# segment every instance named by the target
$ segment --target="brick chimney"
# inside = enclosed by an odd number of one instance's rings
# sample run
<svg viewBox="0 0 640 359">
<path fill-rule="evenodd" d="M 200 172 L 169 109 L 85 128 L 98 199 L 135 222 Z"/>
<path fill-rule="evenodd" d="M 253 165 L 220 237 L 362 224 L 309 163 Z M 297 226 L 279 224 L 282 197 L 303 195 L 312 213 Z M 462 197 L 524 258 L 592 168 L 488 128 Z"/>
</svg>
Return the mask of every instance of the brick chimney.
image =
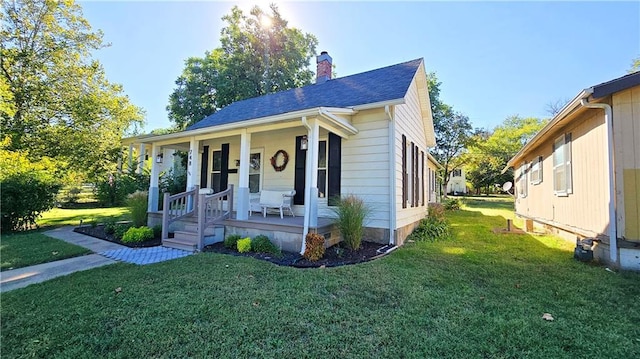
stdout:
<svg viewBox="0 0 640 359">
<path fill-rule="evenodd" d="M 316 84 L 320 84 L 325 82 L 331 79 L 332 67 L 332 59 L 326 51 L 322 51 L 320 55 L 317 58 L 317 75 Z"/>
</svg>

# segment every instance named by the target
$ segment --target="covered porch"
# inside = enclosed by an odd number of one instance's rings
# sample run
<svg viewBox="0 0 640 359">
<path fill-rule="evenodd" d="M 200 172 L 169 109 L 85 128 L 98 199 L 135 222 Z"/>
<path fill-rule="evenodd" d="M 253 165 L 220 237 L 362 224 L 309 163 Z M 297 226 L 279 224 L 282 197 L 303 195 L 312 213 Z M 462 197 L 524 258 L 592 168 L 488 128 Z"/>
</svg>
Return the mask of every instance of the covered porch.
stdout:
<svg viewBox="0 0 640 359">
<path fill-rule="evenodd" d="M 304 238 L 310 231 L 324 234 L 328 243 L 333 243 L 340 238 L 330 227 L 332 212 L 329 206 L 332 199 L 340 195 L 340 157 L 341 141 L 357 134 L 357 130 L 350 122 L 350 116 L 356 112 L 350 109 L 317 108 L 310 110 L 264 118 L 218 125 L 176 133 L 142 138 L 136 145 L 140 146 L 140 153 L 149 152 L 152 160 L 148 208 L 150 225 L 160 224 L 163 211 L 169 210 L 162 202 L 160 190 L 160 173 L 163 169 L 160 155 L 168 150 L 186 151 L 188 157 L 186 170 L 187 182 L 185 193 L 200 188 L 211 189 L 214 194 L 223 194 L 224 199 L 220 201 L 220 208 L 225 210 L 224 218 L 217 219 L 210 227 L 225 227 L 224 235 L 235 233 L 252 237 L 258 234 L 265 234 L 278 246 L 287 251 L 304 251 Z M 263 190 L 295 190 L 292 209 L 294 216 L 289 212 L 284 218 L 269 215 L 265 218 L 255 211 L 255 204 Z M 191 211 L 178 221 L 184 223 L 197 223 L 198 199 L 199 193 L 192 192 L 183 204 Z M 175 229 L 199 232 L 203 225 L 189 226 L 174 224 L 167 231 Z"/>
</svg>

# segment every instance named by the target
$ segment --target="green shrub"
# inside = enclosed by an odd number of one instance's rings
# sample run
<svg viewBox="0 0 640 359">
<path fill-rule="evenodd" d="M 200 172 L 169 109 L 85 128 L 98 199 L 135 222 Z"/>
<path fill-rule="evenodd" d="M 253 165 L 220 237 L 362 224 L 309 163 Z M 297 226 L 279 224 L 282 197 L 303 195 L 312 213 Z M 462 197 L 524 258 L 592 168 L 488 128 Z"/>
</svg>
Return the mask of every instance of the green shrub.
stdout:
<svg viewBox="0 0 640 359">
<path fill-rule="evenodd" d="M 126 203 L 134 226 L 137 227 L 145 226 L 147 222 L 148 196 L 147 191 L 136 191 L 128 196 Z"/>
<path fill-rule="evenodd" d="M 444 217 L 440 218 L 433 216 L 427 216 L 421 220 L 419 224 L 408 237 L 407 240 L 422 241 L 437 241 L 450 239 L 452 235 L 449 223 Z"/>
<path fill-rule="evenodd" d="M 133 227 L 129 228 L 123 236 L 121 241 L 124 243 L 133 243 L 142 242 L 153 239 L 153 231 L 150 227 L 142 226 L 137 228 Z"/>
<path fill-rule="evenodd" d="M 149 189 L 149 174 L 138 174 L 131 170 L 129 173 L 110 175 L 106 178 L 98 182 L 95 189 L 96 193 L 96 197 L 100 204 L 107 206 L 118 206 L 125 203 L 128 195 L 133 193 L 138 190 L 141 191 L 145 191 Z"/>
<path fill-rule="evenodd" d="M 115 227 L 113 235 L 115 239 L 120 240 L 122 240 L 123 237 L 126 232 L 131 228 L 132 228 L 132 224 L 128 223 L 126 224 L 116 224 Z"/>
<path fill-rule="evenodd" d="M 184 167 L 178 166 L 173 169 L 170 169 L 166 172 L 161 175 L 159 183 L 160 193 L 169 192 L 167 193 L 174 194 L 184 192 L 186 188 L 187 184 L 187 173 Z"/>
<path fill-rule="evenodd" d="M 453 198 L 445 201 L 444 205 L 444 209 L 450 211 L 455 210 L 459 210 L 461 207 L 461 203 L 460 199 L 454 198 Z"/>
<path fill-rule="evenodd" d="M 325 246 L 324 248 L 325 239 L 322 235 L 315 233 L 308 233 L 305 239 L 305 250 L 303 255 L 307 260 L 312 261 L 316 261 L 320 259 L 324 256 L 325 252 Z"/>
<path fill-rule="evenodd" d="M 117 227 L 117 224 L 115 220 L 109 220 L 105 222 L 104 226 L 104 230 L 105 234 L 111 235 L 114 234 Z"/>
<path fill-rule="evenodd" d="M 263 235 L 258 235 L 252 239 L 251 243 L 251 247 L 252 251 L 260 253 L 280 254 L 279 248 L 272 243 L 267 236 Z"/>
<path fill-rule="evenodd" d="M 444 206 L 440 203 L 429 203 L 428 206 L 428 216 L 434 217 L 437 218 L 444 218 L 445 216 L 445 211 Z"/>
<path fill-rule="evenodd" d="M 229 249 L 237 250 L 237 243 L 240 238 L 241 240 L 241 236 L 237 234 L 232 234 L 227 236 L 224 240 L 224 246 Z"/>
<path fill-rule="evenodd" d="M 162 234 L 162 225 L 159 224 L 152 227 L 154 238 L 161 238 Z"/>
<path fill-rule="evenodd" d="M 370 211 L 363 200 L 354 195 L 349 195 L 340 199 L 334 211 L 337 217 L 335 223 L 341 233 L 343 240 L 348 248 L 352 250 L 357 250 L 360 248 L 364 230 L 364 222 Z"/>
<path fill-rule="evenodd" d="M 241 239 L 237 241 L 237 246 L 238 252 L 242 253 L 249 252 L 251 249 L 251 240 L 248 236 L 247 238 Z"/>
</svg>

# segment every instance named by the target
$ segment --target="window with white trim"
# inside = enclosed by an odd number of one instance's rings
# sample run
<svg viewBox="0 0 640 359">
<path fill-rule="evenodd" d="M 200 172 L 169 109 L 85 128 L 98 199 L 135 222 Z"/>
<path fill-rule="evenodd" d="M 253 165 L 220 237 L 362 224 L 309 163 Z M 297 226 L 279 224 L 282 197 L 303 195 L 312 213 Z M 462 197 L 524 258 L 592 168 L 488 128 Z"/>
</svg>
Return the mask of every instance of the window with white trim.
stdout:
<svg viewBox="0 0 640 359">
<path fill-rule="evenodd" d="M 261 148 L 260 150 L 252 150 L 250 154 L 249 173 L 249 189 L 250 193 L 260 193 L 262 186 L 262 179 L 263 163 L 262 161 L 263 157 Z"/>
<path fill-rule="evenodd" d="M 530 181 L 532 185 L 536 185 L 542 182 L 543 178 L 543 174 L 542 170 L 543 164 L 543 157 L 541 156 L 537 156 L 533 161 L 531 165 L 530 176 Z"/>
<path fill-rule="evenodd" d="M 318 152 L 318 175 L 317 179 L 318 197 L 321 198 L 325 198 L 327 191 L 327 170 L 328 156 L 327 152 L 328 148 L 326 140 L 322 140 L 318 142 L 319 147 Z"/>
<path fill-rule="evenodd" d="M 462 175 L 462 170 L 460 169 L 454 169 L 452 173 L 452 177 L 461 177 Z"/>
<path fill-rule="evenodd" d="M 561 135 L 555 141 L 553 147 L 553 167 L 554 189 L 554 193 L 559 196 L 565 196 L 572 193 L 572 173 L 571 150 L 571 133 Z"/>
<path fill-rule="evenodd" d="M 519 197 L 523 198 L 527 196 L 528 192 L 527 184 L 528 184 L 527 178 L 527 174 L 528 164 L 525 162 L 523 162 L 520 167 L 518 179 L 518 191 Z"/>
</svg>

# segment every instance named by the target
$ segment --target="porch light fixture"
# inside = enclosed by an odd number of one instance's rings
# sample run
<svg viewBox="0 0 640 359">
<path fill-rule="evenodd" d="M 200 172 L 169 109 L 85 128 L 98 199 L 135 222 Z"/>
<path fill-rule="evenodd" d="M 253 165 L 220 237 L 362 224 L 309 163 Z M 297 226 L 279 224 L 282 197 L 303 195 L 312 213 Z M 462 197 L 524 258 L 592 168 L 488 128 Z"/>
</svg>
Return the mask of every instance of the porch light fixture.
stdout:
<svg viewBox="0 0 640 359">
<path fill-rule="evenodd" d="M 241 160 L 237 159 L 235 161 L 235 166 L 238 167 L 240 166 L 240 161 Z"/>
<path fill-rule="evenodd" d="M 306 135 L 301 138 L 300 146 L 300 150 L 307 150 L 308 148 L 308 139 Z"/>
<path fill-rule="evenodd" d="M 161 153 L 157 155 L 156 158 L 156 163 L 162 163 L 163 161 L 163 153 Z"/>
</svg>

